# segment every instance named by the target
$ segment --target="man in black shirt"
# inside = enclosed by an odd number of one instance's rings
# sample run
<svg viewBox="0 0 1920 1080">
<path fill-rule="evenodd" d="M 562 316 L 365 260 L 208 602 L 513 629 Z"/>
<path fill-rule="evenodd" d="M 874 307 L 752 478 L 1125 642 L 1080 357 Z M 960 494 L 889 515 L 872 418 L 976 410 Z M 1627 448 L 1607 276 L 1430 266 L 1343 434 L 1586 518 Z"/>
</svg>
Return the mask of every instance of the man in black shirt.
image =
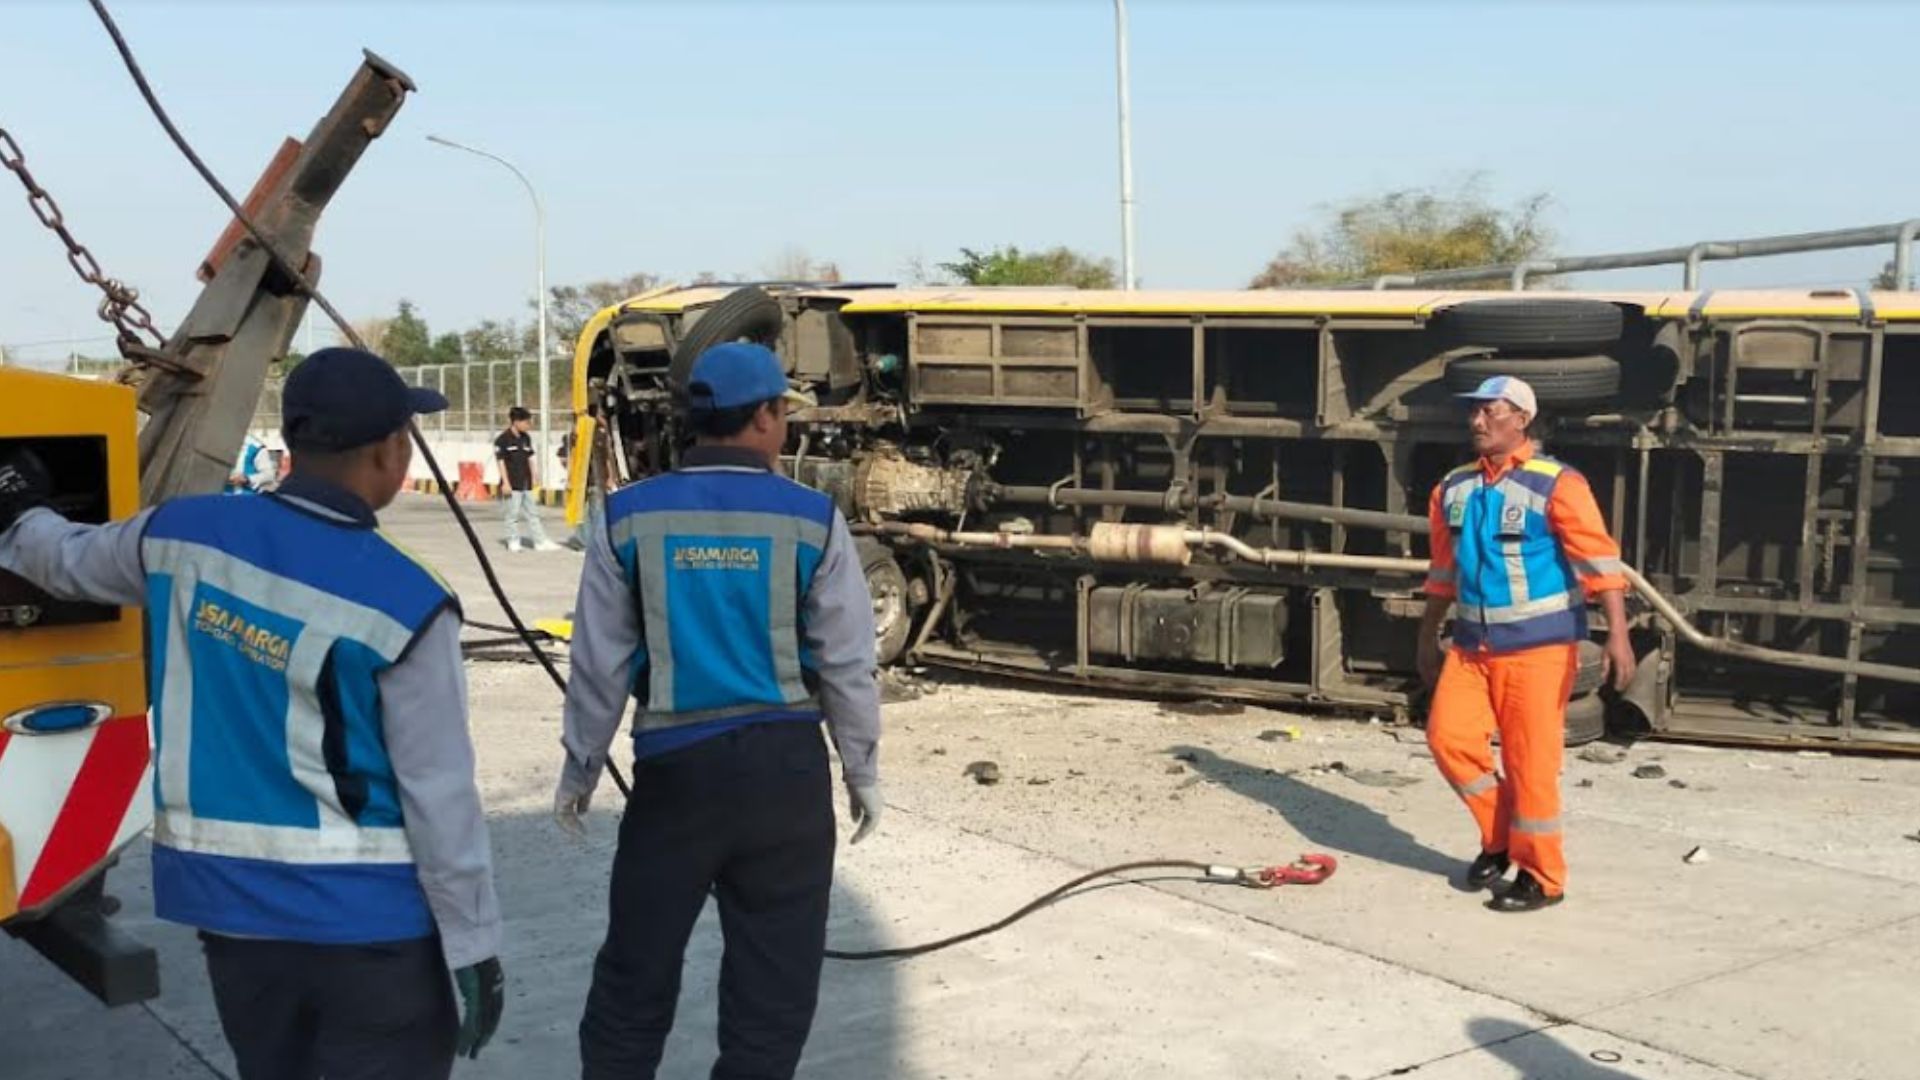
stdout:
<svg viewBox="0 0 1920 1080">
<path fill-rule="evenodd" d="M 560 546 L 548 539 L 538 513 L 533 493 L 533 463 L 535 452 L 530 435 L 531 415 L 525 407 L 515 406 L 509 410 L 509 427 L 495 440 L 496 458 L 499 464 L 506 506 L 506 546 L 509 551 L 558 550 Z M 531 536 L 531 543 L 522 537 L 523 522 Z"/>
</svg>

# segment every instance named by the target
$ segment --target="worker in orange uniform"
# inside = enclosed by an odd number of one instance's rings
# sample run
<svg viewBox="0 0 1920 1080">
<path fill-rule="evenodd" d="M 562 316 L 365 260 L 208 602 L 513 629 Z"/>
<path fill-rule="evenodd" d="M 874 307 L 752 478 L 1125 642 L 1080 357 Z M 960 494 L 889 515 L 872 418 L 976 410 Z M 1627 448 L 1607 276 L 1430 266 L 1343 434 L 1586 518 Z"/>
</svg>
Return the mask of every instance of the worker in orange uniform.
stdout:
<svg viewBox="0 0 1920 1080">
<path fill-rule="evenodd" d="M 1420 674 L 1435 689 L 1427 726 L 1427 740 L 1440 771 L 1458 792 L 1480 827 L 1481 851 L 1468 868 L 1467 883 L 1476 890 L 1494 884 L 1512 864 L 1519 868 L 1513 884 L 1486 904 L 1496 912 L 1532 912 L 1561 902 L 1566 884 L 1559 786 L 1566 706 L 1577 667 L 1577 643 L 1588 638 L 1587 605 L 1596 596 L 1606 610 L 1606 670 L 1615 686 L 1624 689 L 1636 670 L 1625 617 L 1623 564 L 1586 479 L 1572 468 L 1537 453 L 1529 429 L 1538 409 L 1534 390 L 1520 379 L 1497 375 L 1463 398 L 1472 405 L 1470 426 L 1479 461 L 1448 472 L 1430 498 L 1431 567 L 1425 589 L 1428 599 L 1417 654 Z M 1453 648 L 1443 661 L 1439 634 L 1450 607 L 1454 609 Z M 1496 727 L 1501 739 L 1502 773 L 1496 773 L 1490 743 Z"/>
</svg>

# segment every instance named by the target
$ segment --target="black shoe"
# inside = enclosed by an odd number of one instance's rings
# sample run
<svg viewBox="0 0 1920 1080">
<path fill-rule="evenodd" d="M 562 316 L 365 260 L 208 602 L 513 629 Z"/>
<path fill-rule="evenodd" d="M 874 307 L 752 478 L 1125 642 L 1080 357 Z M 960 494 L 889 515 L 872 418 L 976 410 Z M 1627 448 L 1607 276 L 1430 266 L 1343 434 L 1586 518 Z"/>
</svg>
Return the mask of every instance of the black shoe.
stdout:
<svg viewBox="0 0 1920 1080">
<path fill-rule="evenodd" d="M 1483 889 L 1506 873 L 1510 866 L 1509 856 L 1504 852 L 1487 852 L 1481 854 L 1473 860 L 1467 871 L 1466 881 L 1471 889 Z"/>
<path fill-rule="evenodd" d="M 1512 886 L 1503 893 L 1492 898 L 1485 905 L 1495 912 L 1512 913 L 1535 911 L 1558 904 L 1564 899 L 1564 895 L 1547 895 L 1539 883 L 1530 873 L 1523 869 L 1518 873 Z"/>
</svg>

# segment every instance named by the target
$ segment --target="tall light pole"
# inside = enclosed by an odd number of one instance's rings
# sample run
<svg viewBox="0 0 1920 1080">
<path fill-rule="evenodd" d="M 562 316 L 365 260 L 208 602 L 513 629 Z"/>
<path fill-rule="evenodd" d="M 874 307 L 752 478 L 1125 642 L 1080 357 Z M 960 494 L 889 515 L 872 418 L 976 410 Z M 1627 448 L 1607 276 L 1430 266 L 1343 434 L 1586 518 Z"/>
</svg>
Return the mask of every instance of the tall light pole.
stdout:
<svg viewBox="0 0 1920 1080">
<path fill-rule="evenodd" d="M 538 323 L 537 346 L 539 357 L 540 418 L 539 461 L 540 475 L 544 477 L 552 460 L 550 362 L 548 347 L 548 310 L 545 280 L 544 209 L 536 190 L 522 171 L 506 159 L 494 154 L 435 135 L 427 135 L 428 141 L 446 147 L 468 152 L 495 162 L 510 170 L 526 189 L 534 207 L 536 232 L 537 300 Z"/>
<path fill-rule="evenodd" d="M 1125 289 L 1132 290 L 1138 287 L 1134 249 L 1134 202 L 1133 195 L 1128 64 L 1128 26 L 1125 0 L 1115 0 L 1120 164 L 1120 194 L 1122 222 L 1123 268 Z"/>
</svg>

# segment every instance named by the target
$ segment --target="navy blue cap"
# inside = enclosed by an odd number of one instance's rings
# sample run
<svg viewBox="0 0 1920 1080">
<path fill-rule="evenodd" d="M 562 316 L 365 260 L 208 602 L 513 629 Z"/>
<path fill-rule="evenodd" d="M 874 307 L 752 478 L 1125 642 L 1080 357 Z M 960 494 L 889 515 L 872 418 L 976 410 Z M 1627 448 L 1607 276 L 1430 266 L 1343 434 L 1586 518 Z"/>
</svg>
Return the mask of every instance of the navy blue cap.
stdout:
<svg viewBox="0 0 1920 1080">
<path fill-rule="evenodd" d="M 437 413 L 449 407 L 447 399 L 437 391 L 408 386 L 389 362 L 370 352 L 351 348 L 326 348 L 308 355 L 285 381 L 282 396 L 282 431 L 289 451 L 339 452 L 374 443 L 404 428 L 414 415 Z"/>
<path fill-rule="evenodd" d="M 814 399 L 790 387 L 779 356 L 762 345 L 732 341 L 710 347 L 696 359 L 689 374 L 687 392 L 690 410 L 697 412 L 717 411 L 753 405 L 783 397 L 796 406 L 811 407 Z"/>
</svg>

